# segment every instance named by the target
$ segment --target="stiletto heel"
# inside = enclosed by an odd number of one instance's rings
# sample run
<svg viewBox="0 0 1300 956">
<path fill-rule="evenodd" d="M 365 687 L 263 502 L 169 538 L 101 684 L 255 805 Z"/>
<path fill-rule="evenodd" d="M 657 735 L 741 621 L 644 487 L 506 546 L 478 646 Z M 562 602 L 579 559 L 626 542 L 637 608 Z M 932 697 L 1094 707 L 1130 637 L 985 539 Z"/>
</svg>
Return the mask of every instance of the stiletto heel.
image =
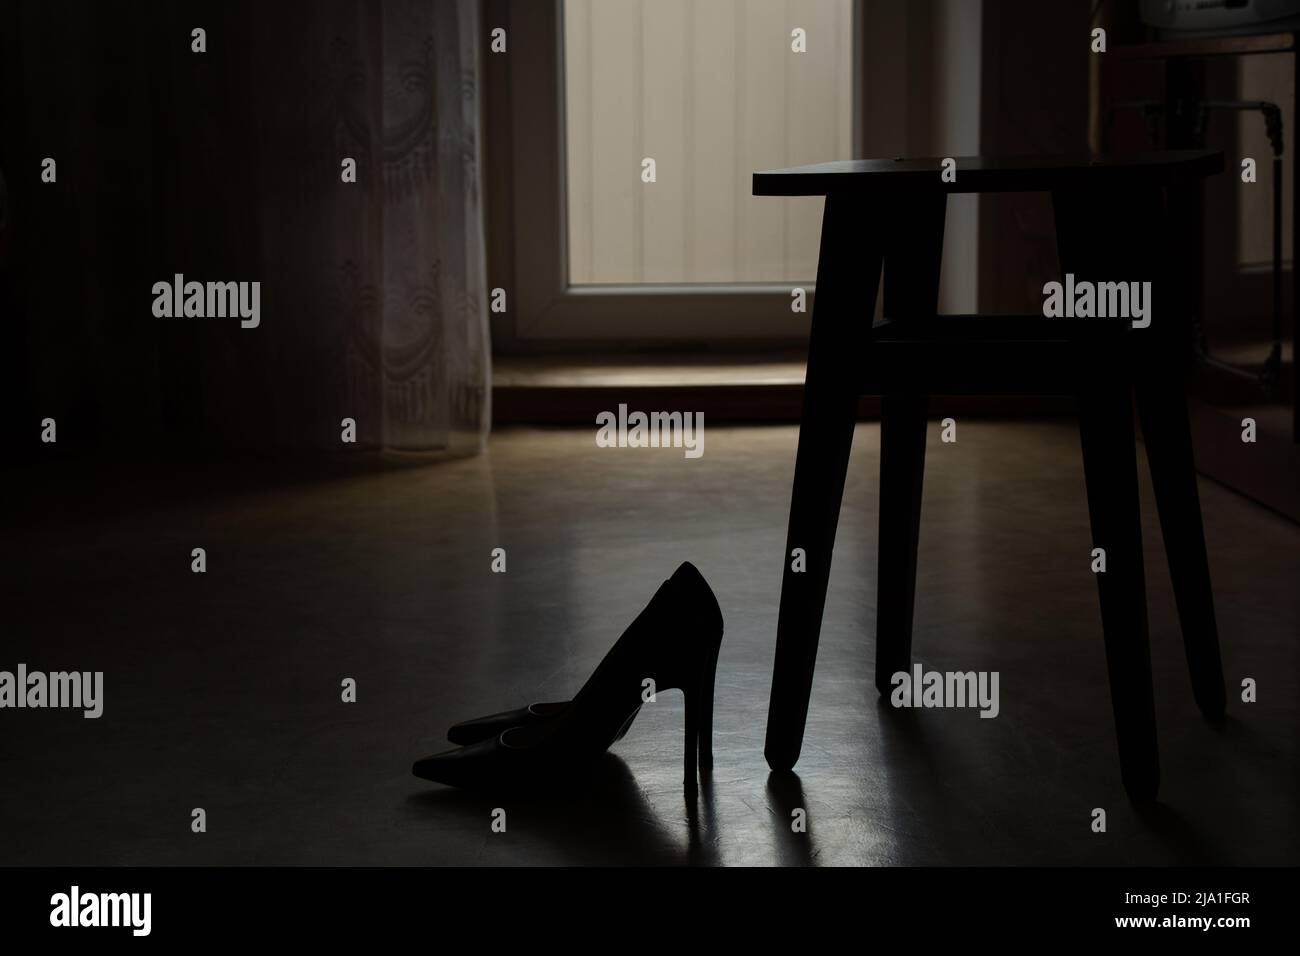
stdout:
<svg viewBox="0 0 1300 956">
<path fill-rule="evenodd" d="M 700 720 L 699 709 L 702 695 L 699 691 L 700 685 L 696 684 L 696 688 L 685 693 L 684 783 L 688 788 L 694 788 L 697 784 L 697 751 L 699 744 L 699 732 Z"/>
<path fill-rule="evenodd" d="M 414 775 L 437 782 L 466 787 L 539 780 L 553 784 L 565 774 L 592 762 L 625 732 L 642 705 L 642 684 L 653 680 L 657 692 L 680 688 L 685 696 L 685 778 L 693 787 L 700 767 L 711 767 L 713 685 L 723 625 L 719 604 L 698 570 L 688 562 L 682 564 L 629 626 L 572 701 L 499 714 L 454 726 L 453 735 L 464 740 L 481 736 L 515 720 L 521 720 L 478 742 L 417 761 L 412 768 Z"/>
<path fill-rule="evenodd" d="M 717 660 L 721 642 L 709 657 L 701 679 L 699 692 L 698 755 L 698 764 L 700 772 L 711 771 L 713 764 L 712 736 L 714 690 Z"/>
</svg>

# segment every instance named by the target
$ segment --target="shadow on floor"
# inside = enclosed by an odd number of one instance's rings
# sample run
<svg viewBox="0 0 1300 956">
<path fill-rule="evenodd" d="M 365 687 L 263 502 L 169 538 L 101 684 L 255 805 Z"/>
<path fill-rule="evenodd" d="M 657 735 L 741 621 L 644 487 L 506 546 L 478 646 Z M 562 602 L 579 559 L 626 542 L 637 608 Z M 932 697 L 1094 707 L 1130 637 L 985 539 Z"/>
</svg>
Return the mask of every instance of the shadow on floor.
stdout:
<svg viewBox="0 0 1300 956">
<path fill-rule="evenodd" d="M 625 761 L 607 752 L 582 776 L 563 789 L 490 791 L 468 791 L 437 787 L 410 795 L 408 807 L 469 828 L 482 828 L 485 834 L 508 838 L 511 826 L 526 827 L 530 840 L 541 840 L 534 852 L 551 863 L 620 865 L 653 864 L 715 865 L 720 862 L 712 784 L 706 779 L 695 793 L 684 793 L 685 842 L 653 809 Z M 489 824 L 496 808 L 506 809 L 506 832 L 492 835 Z M 525 862 L 508 856 L 494 861 L 487 851 L 479 862 Z"/>
</svg>

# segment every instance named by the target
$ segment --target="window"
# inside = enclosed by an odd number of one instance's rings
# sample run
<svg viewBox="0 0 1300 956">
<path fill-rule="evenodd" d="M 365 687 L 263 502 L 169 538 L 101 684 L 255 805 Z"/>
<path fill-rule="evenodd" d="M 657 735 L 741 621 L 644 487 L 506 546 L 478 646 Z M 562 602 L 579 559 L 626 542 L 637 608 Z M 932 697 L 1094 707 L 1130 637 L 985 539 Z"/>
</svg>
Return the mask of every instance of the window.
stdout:
<svg viewBox="0 0 1300 956">
<path fill-rule="evenodd" d="M 563 11 L 568 278 L 573 285 L 595 284 L 788 282 L 810 284 L 815 277 L 822 202 L 816 199 L 752 199 L 749 180 L 754 171 L 846 157 L 852 152 L 851 89 L 851 3 L 844 0 L 564 0 Z M 642 165 L 654 161 L 655 182 L 646 184 Z"/>
<path fill-rule="evenodd" d="M 661 343 L 669 341 L 797 338 L 806 334 L 808 315 L 791 312 L 791 288 L 811 288 L 815 276 L 822 207 L 820 198 L 757 198 L 749 195 L 753 171 L 855 156 L 854 0 L 526 0 L 510 3 L 511 176 L 513 207 L 511 235 L 516 339 Z"/>
</svg>

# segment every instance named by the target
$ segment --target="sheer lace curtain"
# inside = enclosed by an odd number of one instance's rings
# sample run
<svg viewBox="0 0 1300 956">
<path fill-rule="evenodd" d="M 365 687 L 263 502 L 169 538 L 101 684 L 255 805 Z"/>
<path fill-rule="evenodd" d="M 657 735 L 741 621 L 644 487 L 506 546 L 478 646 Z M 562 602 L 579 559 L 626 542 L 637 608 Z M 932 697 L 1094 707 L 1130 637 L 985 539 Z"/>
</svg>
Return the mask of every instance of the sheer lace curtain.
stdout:
<svg viewBox="0 0 1300 956">
<path fill-rule="evenodd" d="M 340 419 L 354 418 L 360 443 L 400 452 L 472 454 L 481 449 L 490 419 L 490 370 L 480 189 L 479 112 L 480 42 L 478 4 L 472 0 L 404 0 L 374 4 L 351 1 L 315 5 L 310 18 L 287 18 L 276 4 L 254 10 L 252 23 L 257 52 L 254 72 L 276 84 L 261 113 L 263 219 L 259 230 L 265 265 L 276 276 L 284 325 L 275 332 L 274 390 L 282 400 L 281 425 L 290 430 L 309 421 L 304 435 L 311 444 L 338 448 Z M 342 183 L 342 161 L 356 160 L 356 184 Z"/>
<path fill-rule="evenodd" d="M 383 286 L 382 309 L 383 431 L 385 447 L 396 450 L 464 452 L 478 449 L 489 423 L 490 403 L 484 251 L 480 194 L 479 117 L 480 37 L 477 0 L 409 0 L 382 4 L 383 28 L 382 108 L 383 112 Z"/>
</svg>

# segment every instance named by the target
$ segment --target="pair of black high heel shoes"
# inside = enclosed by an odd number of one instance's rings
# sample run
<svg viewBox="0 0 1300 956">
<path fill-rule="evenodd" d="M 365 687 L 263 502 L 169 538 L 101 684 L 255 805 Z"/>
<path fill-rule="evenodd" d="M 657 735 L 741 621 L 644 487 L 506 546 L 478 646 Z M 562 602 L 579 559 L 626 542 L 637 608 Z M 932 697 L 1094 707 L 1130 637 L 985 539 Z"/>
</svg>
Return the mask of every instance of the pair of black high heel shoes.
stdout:
<svg viewBox="0 0 1300 956">
<path fill-rule="evenodd" d="M 626 630 L 572 701 L 541 703 L 456 724 L 448 731 L 448 739 L 460 748 L 417 760 L 412 769 L 416 777 L 466 788 L 526 783 L 589 765 L 627 732 L 643 703 L 645 690 L 681 689 L 685 698 L 685 782 L 694 787 L 698 771 L 712 768 L 712 712 L 714 676 L 724 626 L 717 599 L 698 570 L 690 562 L 683 563 Z"/>
</svg>

